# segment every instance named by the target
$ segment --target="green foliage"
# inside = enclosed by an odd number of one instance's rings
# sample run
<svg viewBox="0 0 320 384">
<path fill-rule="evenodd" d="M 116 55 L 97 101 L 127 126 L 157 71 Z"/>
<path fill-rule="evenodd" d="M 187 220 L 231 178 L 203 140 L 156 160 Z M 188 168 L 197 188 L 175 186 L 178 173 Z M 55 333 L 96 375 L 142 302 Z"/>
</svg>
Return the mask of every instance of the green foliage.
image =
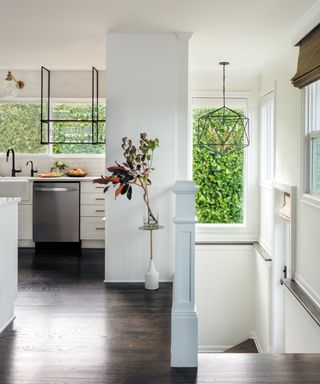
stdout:
<svg viewBox="0 0 320 384">
<path fill-rule="evenodd" d="M 91 123 L 53 123 L 53 132 L 55 141 L 71 140 L 75 137 L 77 141 L 90 141 L 92 137 L 91 132 Z M 59 119 L 86 120 L 91 118 L 91 104 L 69 103 L 56 103 L 53 105 L 52 118 Z M 54 154 L 100 154 L 105 152 L 105 144 L 99 144 L 95 145 L 89 144 L 54 144 L 52 149 Z M 105 123 L 99 123 L 99 141 L 104 141 L 105 137 Z M 99 119 L 105 119 L 106 113 L 106 108 L 104 104 L 99 104 Z"/>
<path fill-rule="evenodd" d="M 195 109 L 193 113 L 193 179 L 199 190 L 196 196 L 196 215 L 199 223 L 214 223 L 218 224 L 227 223 L 243 223 L 243 179 L 244 157 L 244 151 L 234 152 L 224 156 L 220 154 L 213 154 L 204 149 L 200 148 L 196 146 L 196 130 L 198 117 L 213 110 L 205 108 L 202 109 Z"/>
<path fill-rule="evenodd" d="M 140 133 L 139 147 L 137 148 L 129 138 L 123 136 L 121 146 L 124 152 L 123 153 L 125 161 L 120 164 L 117 162 L 106 170 L 112 174 L 109 176 L 101 176 L 100 178 L 93 180 L 93 183 L 97 183 L 106 185 L 103 192 L 107 192 L 110 186 L 117 187 L 115 190 L 115 199 L 120 195 L 126 195 L 130 201 L 132 197 L 132 184 L 143 189 L 143 198 L 146 204 L 148 211 L 148 224 L 158 224 L 158 219 L 153 214 L 151 208 L 149 199 L 148 188 L 151 184 L 150 176 L 153 170 L 152 163 L 153 154 L 156 148 L 159 147 L 159 138 L 149 139 L 146 133 Z"/>
<path fill-rule="evenodd" d="M 48 146 L 40 144 L 40 103 L 0 103 L 0 152 L 5 152 L 8 148 L 12 148 L 19 153 L 46 153 Z M 52 118 L 63 119 L 91 119 L 91 104 L 79 103 L 56 103 L 52 105 Z M 105 152 L 105 145 L 101 144 L 95 145 L 89 144 L 60 144 L 51 146 L 53 154 L 100 154 Z M 72 133 L 77 133 L 79 141 L 86 139 L 85 134 L 91 135 L 91 124 L 86 123 L 53 123 L 53 131 L 58 135 L 57 139 L 69 138 L 65 135 Z M 99 125 L 99 141 L 104 141 L 105 137 L 105 123 L 100 122 Z M 99 104 L 99 119 L 105 119 L 106 109 L 104 104 Z"/>
<path fill-rule="evenodd" d="M 19 153 L 46 153 L 46 146 L 40 144 L 40 104 L 36 103 L 0 103 L 0 152 L 5 152 L 8 148 L 12 148 Z"/>
</svg>

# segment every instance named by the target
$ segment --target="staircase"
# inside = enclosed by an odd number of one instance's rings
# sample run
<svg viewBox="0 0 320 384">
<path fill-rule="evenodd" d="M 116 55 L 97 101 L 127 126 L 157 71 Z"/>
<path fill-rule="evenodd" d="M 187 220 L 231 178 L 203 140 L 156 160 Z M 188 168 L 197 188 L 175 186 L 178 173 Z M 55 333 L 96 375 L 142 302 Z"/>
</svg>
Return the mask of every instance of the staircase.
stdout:
<svg viewBox="0 0 320 384">
<path fill-rule="evenodd" d="M 225 353 L 258 353 L 258 352 L 257 348 L 253 339 L 248 339 L 231 348 L 230 348 L 223 352 Z"/>
</svg>

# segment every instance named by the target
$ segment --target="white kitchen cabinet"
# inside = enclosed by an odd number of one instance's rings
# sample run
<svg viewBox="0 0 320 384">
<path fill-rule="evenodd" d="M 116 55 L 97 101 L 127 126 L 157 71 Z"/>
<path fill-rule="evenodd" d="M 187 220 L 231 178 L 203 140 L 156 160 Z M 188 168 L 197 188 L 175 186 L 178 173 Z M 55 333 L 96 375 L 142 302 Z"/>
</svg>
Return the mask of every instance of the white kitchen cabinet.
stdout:
<svg viewBox="0 0 320 384">
<path fill-rule="evenodd" d="M 18 219 L 18 199 L 0 198 L 0 333 L 5 329 L 14 318 L 14 303 L 17 293 L 18 274 L 17 273 L 18 227 L 17 223 Z"/>
<path fill-rule="evenodd" d="M 102 192 L 98 193 L 83 193 L 82 191 L 81 196 L 81 204 L 86 205 L 103 205 L 104 207 L 105 198 L 103 193 Z"/>
<path fill-rule="evenodd" d="M 18 236 L 19 240 L 32 240 L 33 234 L 32 230 L 33 224 L 33 218 L 32 205 L 25 205 L 19 204 L 18 211 Z"/>
<path fill-rule="evenodd" d="M 97 184 L 95 184 L 91 182 L 82 182 L 81 185 L 81 192 L 86 193 L 97 193 L 102 192 L 103 194 L 103 190 L 105 187 L 105 185 Z"/>
<path fill-rule="evenodd" d="M 80 210 L 80 239 L 86 241 L 91 240 L 100 241 L 104 241 L 105 237 L 105 223 L 102 219 L 105 215 L 105 197 L 103 191 L 104 187 L 103 185 L 95 184 L 89 181 L 81 182 L 81 195 L 80 199 L 81 203 Z"/>
<path fill-rule="evenodd" d="M 81 217 L 80 225 L 81 231 L 80 229 L 80 234 L 81 240 L 104 240 L 105 236 L 105 226 L 104 222 L 102 218 L 90 217 Z"/>
<path fill-rule="evenodd" d="M 100 206 L 92 205 L 83 205 L 82 203 L 81 208 L 81 217 L 104 217 L 105 215 L 105 210 L 104 206 L 98 205 Z"/>
</svg>

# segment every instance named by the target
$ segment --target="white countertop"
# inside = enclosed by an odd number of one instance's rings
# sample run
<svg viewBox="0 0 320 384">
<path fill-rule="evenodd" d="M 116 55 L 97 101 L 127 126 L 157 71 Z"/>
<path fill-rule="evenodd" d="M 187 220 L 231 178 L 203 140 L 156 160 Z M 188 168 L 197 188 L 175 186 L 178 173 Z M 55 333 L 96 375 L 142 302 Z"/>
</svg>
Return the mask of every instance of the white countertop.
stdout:
<svg viewBox="0 0 320 384">
<path fill-rule="evenodd" d="M 21 198 L 15 197 L 0 197 L 0 207 L 3 206 L 10 204 L 17 203 L 21 201 Z"/>
<path fill-rule="evenodd" d="M 49 180 L 56 181 L 91 181 L 95 179 L 100 178 L 100 176 L 95 176 L 75 177 L 70 177 L 66 176 L 58 177 L 47 177 L 49 178 L 41 177 L 37 177 L 19 176 L 15 177 L 7 176 L 0 177 L 0 182 L 3 181 L 51 181 Z"/>
</svg>

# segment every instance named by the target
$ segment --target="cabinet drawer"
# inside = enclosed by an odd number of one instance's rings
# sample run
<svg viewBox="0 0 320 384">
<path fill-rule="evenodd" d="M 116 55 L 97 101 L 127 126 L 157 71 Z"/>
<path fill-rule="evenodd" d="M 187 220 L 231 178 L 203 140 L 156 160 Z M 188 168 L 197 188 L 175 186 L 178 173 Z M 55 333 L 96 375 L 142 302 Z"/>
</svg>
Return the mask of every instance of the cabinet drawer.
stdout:
<svg viewBox="0 0 320 384">
<path fill-rule="evenodd" d="M 87 181 L 85 182 L 81 182 L 81 192 L 88 193 L 99 193 L 99 192 L 103 193 L 103 189 L 105 188 L 105 185 L 98 184 L 94 184 L 91 182 Z"/>
<path fill-rule="evenodd" d="M 100 193 L 81 193 L 81 204 L 86 205 L 104 205 L 105 198 L 104 194 Z"/>
<path fill-rule="evenodd" d="M 105 206 L 103 205 L 81 205 L 81 210 L 80 210 L 82 218 L 83 217 L 101 217 L 105 216 Z"/>
<path fill-rule="evenodd" d="M 81 225 L 80 236 L 81 240 L 104 240 L 105 238 L 105 222 L 98 218 L 92 217 L 81 217 Z"/>
</svg>

